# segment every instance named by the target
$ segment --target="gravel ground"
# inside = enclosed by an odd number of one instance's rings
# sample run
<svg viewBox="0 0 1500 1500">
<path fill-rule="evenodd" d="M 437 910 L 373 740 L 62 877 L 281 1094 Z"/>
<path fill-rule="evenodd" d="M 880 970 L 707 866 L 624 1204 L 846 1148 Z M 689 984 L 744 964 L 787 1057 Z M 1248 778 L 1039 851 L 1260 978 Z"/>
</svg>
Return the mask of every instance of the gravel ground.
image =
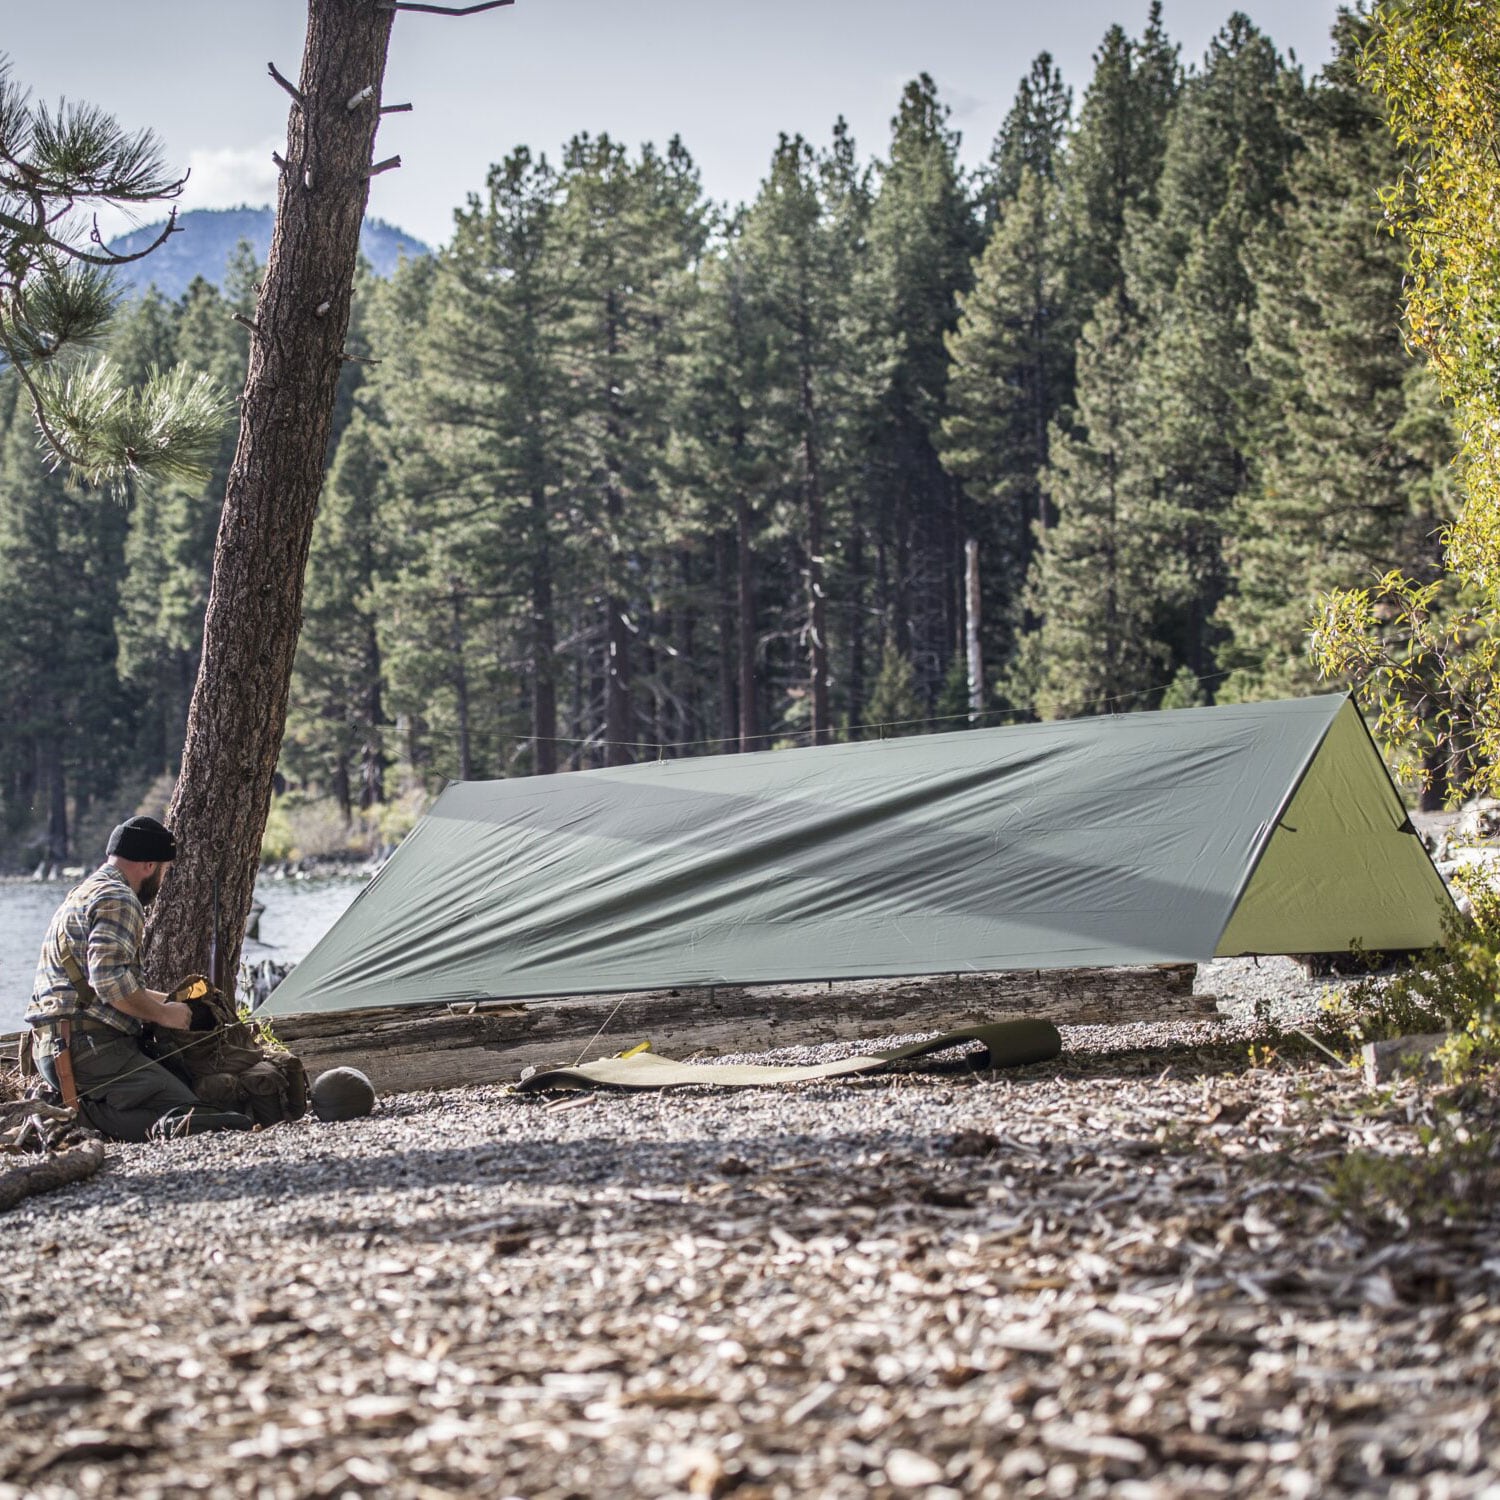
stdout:
<svg viewBox="0 0 1500 1500">
<path fill-rule="evenodd" d="M 1497 1186 L 1483 1161 L 1449 1204 L 1403 1201 L 1349 1163 L 1418 1160 L 1435 1101 L 1415 1083 L 1373 1094 L 1307 1043 L 1267 1037 L 1255 1010 L 1309 1026 L 1324 989 L 1284 961 L 1206 965 L 1199 989 L 1221 996 L 1222 1020 L 1066 1030 L 1063 1058 L 1008 1074 L 974 1073 L 962 1058 L 932 1072 L 761 1090 L 535 1099 L 492 1088 L 388 1098 L 370 1120 L 118 1149 L 100 1176 L 0 1217 L 0 1496 L 669 1496 L 1086 1496 L 1500 1496 Z"/>
</svg>

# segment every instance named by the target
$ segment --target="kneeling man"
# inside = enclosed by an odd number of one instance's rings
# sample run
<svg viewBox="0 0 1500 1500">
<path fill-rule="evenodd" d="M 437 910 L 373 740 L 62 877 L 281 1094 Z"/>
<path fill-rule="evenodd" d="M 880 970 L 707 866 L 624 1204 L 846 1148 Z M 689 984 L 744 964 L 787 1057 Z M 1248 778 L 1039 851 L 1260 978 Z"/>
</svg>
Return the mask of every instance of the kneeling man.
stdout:
<svg viewBox="0 0 1500 1500">
<path fill-rule="evenodd" d="M 134 817 L 115 828 L 108 841 L 106 862 L 69 894 L 52 919 L 42 946 L 32 1000 L 25 1017 L 34 1030 L 34 1055 L 40 1074 L 70 1107 L 76 1104 L 85 1123 L 112 1139 L 140 1142 L 155 1134 L 188 1134 L 211 1129 L 251 1129 L 248 1117 L 206 1107 L 183 1080 L 142 1051 L 143 1022 L 184 1031 L 192 1025 L 190 1008 L 142 985 L 139 977 L 145 913 L 177 851 L 172 833 L 154 818 Z"/>
</svg>

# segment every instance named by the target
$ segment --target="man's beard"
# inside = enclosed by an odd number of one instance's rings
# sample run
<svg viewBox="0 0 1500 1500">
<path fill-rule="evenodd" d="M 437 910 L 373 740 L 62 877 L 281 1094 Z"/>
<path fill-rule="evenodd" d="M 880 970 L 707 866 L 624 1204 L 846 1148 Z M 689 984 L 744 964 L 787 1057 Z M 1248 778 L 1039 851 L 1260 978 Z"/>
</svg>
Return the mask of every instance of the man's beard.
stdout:
<svg viewBox="0 0 1500 1500">
<path fill-rule="evenodd" d="M 149 906 L 155 898 L 160 888 L 163 876 L 163 872 L 159 869 L 143 882 L 137 894 L 140 902 L 143 907 Z"/>
</svg>

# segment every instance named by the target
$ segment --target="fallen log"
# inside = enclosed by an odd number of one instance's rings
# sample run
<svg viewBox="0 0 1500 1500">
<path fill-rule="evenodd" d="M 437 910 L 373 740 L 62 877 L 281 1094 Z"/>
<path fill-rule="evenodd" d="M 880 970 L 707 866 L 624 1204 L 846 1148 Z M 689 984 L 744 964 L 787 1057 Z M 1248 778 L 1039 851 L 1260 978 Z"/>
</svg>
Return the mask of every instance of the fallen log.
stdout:
<svg viewBox="0 0 1500 1500">
<path fill-rule="evenodd" d="M 614 995 L 377 1008 L 275 1017 L 270 1023 L 276 1037 L 304 1060 L 310 1075 L 338 1065 L 363 1070 L 381 1094 L 516 1081 L 525 1068 L 570 1065 L 615 1053 L 648 1038 L 656 1050 L 684 1060 L 892 1035 L 950 1030 L 1012 1014 L 1044 1018 L 1058 1025 L 1119 1024 L 1215 1014 L 1213 997 L 1194 996 L 1195 964 L 1086 969 L 1012 971 L 896 979 L 648 991 Z M 15 1056 L 16 1036 L 0 1039 L 6 1055 Z"/>
<path fill-rule="evenodd" d="M 621 995 L 302 1014 L 274 1019 L 275 1036 L 303 1059 L 311 1076 L 332 1066 L 353 1066 L 367 1074 L 380 1094 L 516 1080 L 525 1068 L 564 1065 L 611 1055 L 648 1038 L 656 1051 L 684 1059 L 959 1028 L 1010 1013 L 1045 1018 L 1059 1025 L 1116 1024 L 1215 1013 L 1213 998 L 1193 996 L 1194 964 L 1110 969 L 1030 971 L 893 980 L 637 992 Z"/>
<path fill-rule="evenodd" d="M 26 1198 L 58 1189 L 89 1178 L 99 1170 L 105 1159 L 105 1145 L 99 1141 L 86 1141 L 78 1145 L 51 1153 L 0 1173 L 0 1212 L 8 1210 Z"/>
</svg>

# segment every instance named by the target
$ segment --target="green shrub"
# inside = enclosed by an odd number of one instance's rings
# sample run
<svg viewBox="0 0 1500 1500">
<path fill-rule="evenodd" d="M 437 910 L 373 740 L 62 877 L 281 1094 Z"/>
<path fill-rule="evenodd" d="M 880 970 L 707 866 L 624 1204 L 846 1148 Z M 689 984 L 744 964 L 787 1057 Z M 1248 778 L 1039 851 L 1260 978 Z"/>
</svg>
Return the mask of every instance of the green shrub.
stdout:
<svg viewBox="0 0 1500 1500">
<path fill-rule="evenodd" d="M 308 859 L 337 861 L 368 860 L 384 846 L 402 841 L 425 811 L 430 799 L 419 789 L 408 792 L 397 799 L 356 813 L 346 821 L 336 800 L 295 790 L 273 797 L 260 854 L 263 863 L 281 863 Z"/>
<path fill-rule="evenodd" d="M 1369 1229 L 1393 1228 L 1404 1234 L 1416 1227 L 1472 1220 L 1500 1191 L 1500 1158 L 1493 1118 L 1493 1094 L 1476 1110 L 1474 1100 L 1454 1101 L 1456 1112 L 1444 1112 L 1417 1127 L 1417 1151 L 1399 1154 L 1353 1151 L 1337 1165 L 1329 1189 L 1331 1198 L 1344 1217 Z M 1487 1080 L 1487 1092 L 1493 1089 L 1493 1080 Z"/>
<path fill-rule="evenodd" d="M 1324 1005 L 1355 1043 L 1440 1031 L 1452 1033 L 1438 1056 L 1450 1080 L 1500 1060 L 1500 893 L 1479 871 L 1458 877 L 1456 884 L 1471 908 L 1471 917 L 1454 912 L 1445 919 L 1445 942 L 1393 977 L 1369 979 Z"/>
</svg>

